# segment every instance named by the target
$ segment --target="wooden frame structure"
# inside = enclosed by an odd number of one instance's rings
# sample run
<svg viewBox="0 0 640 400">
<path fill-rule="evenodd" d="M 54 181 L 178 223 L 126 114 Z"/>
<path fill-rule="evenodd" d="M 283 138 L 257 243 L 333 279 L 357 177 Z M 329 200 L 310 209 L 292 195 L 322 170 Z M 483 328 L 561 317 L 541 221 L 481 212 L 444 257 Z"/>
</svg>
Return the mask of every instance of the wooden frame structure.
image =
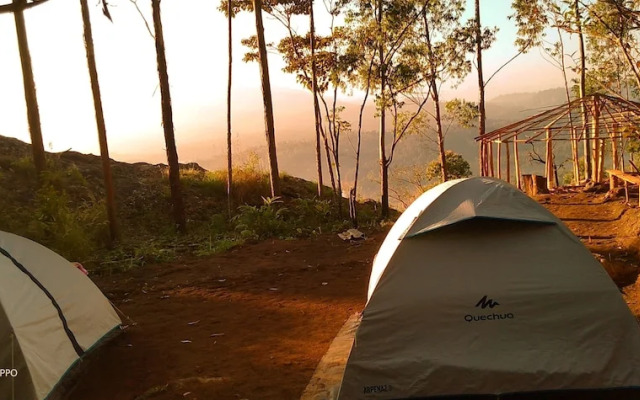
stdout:
<svg viewBox="0 0 640 400">
<path fill-rule="evenodd" d="M 513 145 L 513 157 L 516 185 L 521 188 L 521 167 L 519 153 L 519 144 L 527 144 L 537 142 L 545 142 L 545 172 L 548 188 L 554 188 L 557 184 L 557 180 L 554 162 L 554 141 L 569 141 L 571 145 L 571 157 L 575 184 L 579 184 L 580 180 L 587 181 L 601 182 L 604 178 L 606 155 L 610 153 L 612 169 L 624 171 L 624 142 L 627 137 L 640 137 L 640 103 L 603 94 L 594 94 L 542 112 L 475 138 L 479 142 L 481 163 L 489 176 L 502 178 L 502 146 L 506 154 L 506 181 L 511 182 L 510 150 Z M 585 168 L 582 178 L 579 164 L 581 155 L 584 159 Z M 583 103 L 587 112 L 583 120 L 582 109 Z M 607 142 L 611 144 L 611 150 L 607 152 Z M 493 151 L 495 143 L 498 147 L 497 153 Z M 498 155 L 494 164 L 494 154 Z"/>
</svg>

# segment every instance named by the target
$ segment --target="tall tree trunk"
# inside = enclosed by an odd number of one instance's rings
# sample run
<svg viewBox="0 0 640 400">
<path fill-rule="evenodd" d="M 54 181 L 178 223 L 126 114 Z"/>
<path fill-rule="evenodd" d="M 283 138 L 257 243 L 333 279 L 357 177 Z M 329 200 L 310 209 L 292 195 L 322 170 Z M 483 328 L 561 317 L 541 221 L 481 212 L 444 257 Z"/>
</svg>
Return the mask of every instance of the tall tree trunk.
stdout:
<svg viewBox="0 0 640 400">
<path fill-rule="evenodd" d="M 446 154 L 444 142 L 444 136 L 442 124 L 439 93 L 435 79 L 432 79 L 431 86 L 432 84 L 432 91 L 435 109 L 436 122 L 438 139 L 439 155 L 441 167 L 441 178 L 442 182 L 446 182 L 448 179 L 448 168 L 446 162 Z"/>
<path fill-rule="evenodd" d="M 328 136 L 333 138 L 333 128 L 331 123 L 331 119 L 329 109 L 324 96 L 320 95 L 320 98 L 323 104 L 325 111 L 325 115 L 328 122 L 327 127 L 329 132 L 327 137 L 327 133 L 325 129 L 321 129 L 321 135 L 323 140 L 327 165 L 328 172 L 330 177 L 331 187 L 335 196 L 337 188 L 335 176 L 333 168 L 332 157 L 333 152 L 331 150 L 328 140 Z"/>
<path fill-rule="evenodd" d="M 313 0 L 310 0 L 309 5 L 310 31 L 311 70 L 311 79 L 313 99 L 315 124 L 316 144 L 316 161 L 318 181 L 317 190 L 318 197 L 321 198 L 323 194 L 323 181 L 321 149 L 321 134 L 320 130 L 321 126 L 321 117 L 317 94 L 317 80 L 315 56 L 315 26 L 313 4 Z"/>
<path fill-rule="evenodd" d="M 186 232 L 186 222 L 180 178 L 179 163 L 174 131 L 170 90 L 161 17 L 161 0 L 152 0 L 153 19 L 154 25 L 158 72 L 159 76 L 159 83 L 161 95 L 162 113 L 163 124 L 167 156 L 169 167 L 169 177 L 174 221 L 179 232 Z"/>
<path fill-rule="evenodd" d="M 482 55 L 482 36 L 480 12 L 480 0 L 475 0 L 475 31 L 476 57 L 478 77 L 479 95 L 478 112 L 479 110 L 479 136 L 485 135 L 486 130 L 485 94 L 485 84 L 483 76 Z M 481 175 L 485 176 L 489 174 L 487 162 L 486 158 L 487 154 L 486 144 L 483 145 L 481 158 L 483 158 Z"/>
<path fill-rule="evenodd" d="M 369 94 L 371 81 L 371 73 L 375 56 L 375 51 L 369 64 L 367 76 L 367 83 L 364 97 L 360 108 L 358 122 L 357 142 L 356 153 L 356 158 L 354 176 L 354 182 L 353 187 L 350 191 L 350 216 L 354 227 L 357 228 L 358 226 L 356 202 L 357 202 L 357 192 L 359 172 L 361 147 L 362 129 L 362 124 L 363 114 Z"/>
<path fill-rule="evenodd" d="M 89 9 L 87 0 L 80 0 L 83 23 L 84 37 L 88 67 L 90 77 L 93 99 L 102 165 L 104 182 L 106 194 L 106 201 L 107 215 L 109 223 L 110 239 L 113 241 L 117 239 L 119 235 L 119 230 L 116 212 L 115 196 L 112 175 L 105 122 L 101 98 L 101 94 L 95 57 L 94 47 Z"/>
<path fill-rule="evenodd" d="M 586 59 L 584 41 L 584 37 L 582 29 L 582 23 L 579 2 L 581 0 L 574 0 L 574 11 L 575 15 L 579 41 L 580 70 L 579 93 L 580 98 L 584 99 L 586 88 L 585 90 L 586 80 Z M 584 138 L 584 149 L 585 171 L 585 175 L 588 179 L 592 174 L 591 147 L 588 130 L 586 126 L 588 122 L 588 115 L 587 106 L 583 100 L 581 102 L 581 109 L 582 123 L 584 128 L 583 132 Z"/>
<path fill-rule="evenodd" d="M 13 10 L 21 62 L 24 88 L 24 92 L 27 109 L 27 114 L 31 139 L 33 157 L 36 170 L 38 174 L 46 169 L 45 151 L 44 149 L 39 111 L 30 53 L 27 36 L 23 11 L 26 4 L 26 0 L 13 0 L 14 10 Z"/>
<path fill-rule="evenodd" d="M 232 19 L 233 17 L 232 0 L 228 0 L 227 4 L 228 24 L 228 74 L 227 97 L 227 191 L 228 213 L 230 217 L 232 213 L 232 203 L 233 173 L 232 150 L 232 123 L 231 119 L 232 89 L 232 68 L 233 58 L 232 53 L 233 49 L 232 36 Z"/>
<path fill-rule="evenodd" d="M 264 36 L 264 29 L 262 17 L 262 0 L 253 0 L 253 4 L 255 17 L 259 59 L 261 75 L 262 88 L 264 107 L 265 129 L 266 139 L 267 143 L 270 169 L 271 196 L 280 196 L 281 192 L 276 148 L 275 133 L 272 98 L 269 71 L 267 56 L 266 44 Z"/>
<path fill-rule="evenodd" d="M 388 170 L 388 163 L 386 155 L 385 135 L 386 127 L 386 101 L 385 97 L 386 77 L 386 71 L 384 57 L 384 43 L 382 22 L 383 8 L 383 0 L 378 0 L 378 12 L 377 19 L 379 34 L 379 48 L 378 48 L 380 64 L 380 93 L 381 99 L 380 116 L 379 139 L 379 153 L 381 173 L 381 217 L 386 219 L 389 215 L 389 193 Z"/>
<path fill-rule="evenodd" d="M 435 111 L 435 117 L 437 128 L 439 154 L 441 169 L 441 182 L 447 182 L 447 175 L 446 154 L 444 144 L 444 136 L 442 124 L 439 93 L 437 85 L 436 61 L 434 57 L 432 45 L 430 38 L 430 29 L 426 11 L 426 7 L 423 13 L 423 18 L 425 26 L 425 41 L 427 45 L 428 58 L 429 60 L 431 77 L 430 84 L 432 97 L 434 101 Z"/>
<path fill-rule="evenodd" d="M 573 121 L 573 117 L 570 111 L 569 116 L 571 135 L 572 160 L 573 166 L 574 184 L 579 186 L 580 179 L 578 162 L 579 164 L 577 133 Z M 564 59 L 565 49 L 564 42 L 561 29 L 558 26 L 557 31 L 559 39 L 560 49 L 560 60 L 567 103 L 568 105 L 571 101 L 571 96 L 566 71 L 566 67 Z"/>
</svg>

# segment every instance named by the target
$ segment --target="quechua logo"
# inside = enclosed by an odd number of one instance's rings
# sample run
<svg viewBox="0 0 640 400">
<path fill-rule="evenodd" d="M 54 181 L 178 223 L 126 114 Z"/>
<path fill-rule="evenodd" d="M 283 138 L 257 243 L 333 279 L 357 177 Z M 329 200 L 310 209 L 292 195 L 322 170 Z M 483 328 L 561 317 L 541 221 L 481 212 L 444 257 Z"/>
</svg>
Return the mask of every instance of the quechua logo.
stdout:
<svg viewBox="0 0 640 400">
<path fill-rule="evenodd" d="M 487 314 L 480 314 L 476 315 L 468 314 L 463 317 L 466 322 L 493 321 L 504 320 L 510 319 L 514 319 L 515 315 L 512 313 L 495 313 L 491 311 L 487 310 L 491 313 Z M 485 295 L 476 303 L 475 307 L 484 310 L 488 308 L 493 309 L 501 304 L 493 299 L 488 298 L 488 295 Z"/>
<path fill-rule="evenodd" d="M 487 295 L 484 296 L 484 297 L 479 300 L 475 307 L 482 307 L 480 308 L 485 309 L 488 307 L 492 309 L 500 304 L 498 302 L 493 300 L 494 299 L 488 299 Z"/>
</svg>

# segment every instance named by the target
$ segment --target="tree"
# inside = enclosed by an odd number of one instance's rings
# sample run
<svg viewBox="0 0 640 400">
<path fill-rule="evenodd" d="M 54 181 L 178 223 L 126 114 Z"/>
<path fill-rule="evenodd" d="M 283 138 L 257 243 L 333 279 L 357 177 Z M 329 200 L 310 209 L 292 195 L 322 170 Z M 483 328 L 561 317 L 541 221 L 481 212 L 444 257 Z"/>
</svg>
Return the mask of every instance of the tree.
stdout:
<svg viewBox="0 0 640 400">
<path fill-rule="evenodd" d="M 42 3 L 44 1 L 34 1 L 29 3 L 25 0 L 13 0 L 12 7 L 7 10 L 13 12 L 16 28 L 17 37 L 22 69 L 25 99 L 27 107 L 27 114 L 31 140 L 33 157 L 36 170 L 38 174 L 45 170 L 46 166 L 45 151 L 42 137 L 41 124 L 35 85 L 32 67 L 32 63 L 27 36 L 26 28 L 23 11 L 28 7 Z"/>
<path fill-rule="evenodd" d="M 417 23 L 428 3 L 419 1 L 379 0 L 373 3 L 361 0 L 354 2 L 347 16 L 346 25 L 358 32 L 364 32 L 371 36 L 371 40 L 365 43 L 362 54 L 370 54 L 372 50 L 376 49 L 376 56 L 370 77 L 364 76 L 360 70 L 360 83 L 371 80 L 371 87 L 376 96 L 376 109 L 380 121 L 379 136 L 379 153 L 381 196 L 381 217 L 386 218 L 389 214 L 389 168 L 392 162 L 396 147 L 418 117 L 429 96 L 424 96 L 416 110 L 407 111 L 403 108 L 407 94 L 420 91 L 422 85 L 427 82 L 427 71 L 424 60 L 424 53 L 421 49 L 420 43 L 422 36 Z M 388 112 L 392 118 L 392 141 L 387 144 L 387 122 Z"/>
<path fill-rule="evenodd" d="M 328 84 L 325 65 L 329 55 L 327 49 L 331 40 L 330 38 L 318 37 L 315 33 L 315 21 L 312 1 L 298 0 L 284 0 L 276 3 L 267 8 L 269 13 L 282 23 L 289 34 L 278 43 L 276 50 L 282 55 L 285 62 L 284 72 L 295 74 L 298 82 L 311 92 L 313 96 L 314 122 L 316 162 L 318 181 L 318 196 L 322 195 L 323 180 L 321 138 L 324 143 L 327 166 L 331 184 L 336 201 L 339 197 L 334 170 L 335 165 L 332 159 L 332 153 L 330 149 L 326 131 L 323 127 L 319 99 L 326 105 L 324 94 L 328 88 Z M 299 34 L 293 29 L 292 18 L 297 15 L 304 15 L 309 14 L 310 29 L 306 37 Z M 333 35 L 333 21 L 335 17 L 332 13 L 332 37 Z"/>
<path fill-rule="evenodd" d="M 620 97 L 628 96 L 629 91 L 640 89 L 640 76 L 637 65 L 638 52 L 633 50 L 638 47 L 638 41 L 634 31 L 638 29 L 637 17 L 627 9 L 629 2 L 620 0 L 607 2 L 599 1 L 588 8 L 589 19 L 585 26 L 588 53 L 587 60 L 590 66 L 586 76 L 586 91 L 605 91 Z"/>
<path fill-rule="evenodd" d="M 232 202 L 233 173 L 232 152 L 231 107 L 232 85 L 232 59 L 233 61 L 232 53 L 233 49 L 232 34 L 232 23 L 233 13 L 232 0 L 228 0 L 227 5 L 228 31 L 228 75 L 227 98 L 227 190 L 228 212 L 231 216 Z"/>
<path fill-rule="evenodd" d="M 270 171 L 270 175 L 271 193 L 272 197 L 280 196 L 281 191 L 276 149 L 274 121 L 269 69 L 268 65 L 266 44 L 264 34 L 264 29 L 262 17 L 262 0 L 253 0 L 253 7 L 255 18 L 257 38 L 258 56 L 258 60 L 260 65 L 262 88 L 264 106 L 265 132 L 267 142 Z"/>
<path fill-rule="evenodd" d="M 393 174 L 393 178 L 396 183 L 392 192 L 395 199 L 406 207 L 416 198 L 429 189 L 437 185 L 441 178 L 441 161 L 439 156 L 427 165 L 413 165 L 394 169 Z M 445 165 L 449 166 L 446 180 L 470 177 L 472 174 L 470 164 L 460 155 L 449 150 L 446 153 L 446 160 Z"/>
<path fill-rule="evenodd" d="M 483 66 L 482 52 L 490 48 L 495 40 L 498 28 L 483 28 L 481 21 L 480 0 L 475 0 L 475 17 L 468 22 L 466 30 L 462 30 L 460 40 L 468 41 L 468 51 L 475 55 L 479 91 L 478 114 L 478 130 L 481 137 L 486 131 L 485 91 L 487 86 L 494 77 L 504 68 L 518 57 L 541 43 L 546 25 L 545 15 L 540 3 L 548 0 L 513 0 L 512 5 L 514 12 L 509 18 L 514 19 L 518 30 L 515 42 L 517 53 L 498 68 L 485 80 Z M 481 175 L 494 175 L 492 149 L 491 144 L 485 149 L 485 142 L 481 141 L 479 158 Z"/>
<path fill-rule="evenodd" d="M 475 0 L 475 18 L 474 25 L 476 62 L 478 82 L 479 92 L 479 101 L 478 105 L 479 113 L 479 131 L 478 133 L 480 137 L 486 133 L 486 121 L 485 98 L 485 84 L 483 73 L 482 54 L 482 50 L 490 46 L 490 41 L 493 41 L 493 35 L 483 38 L 482 26 L 481 23 L 480 0 Z M 490 173 L 486 158 L 487 158 L 486 149 L 481 149 L 481 154 L 480 158 L 481 166 L 481 175 L 484 176 Z M 484 146 L 484 141 L 482 141 L 480 146 Z"/>
<path fill-rule="evenodd" d="M 106 201 L 107 215 L 109 223 L 110 239 L 115 240 L 119 236 L 118 219 L 117 221 L 114 188 L 111 170 L 106 128 L 102 104 L 98 74 L 97 70 L 89 9 L 87 0 L 80 0 L 83 23 L 84 37 L 88 68 L 91 84 L 98 136 L 99 140 L 100 152 L 102 162 L 103 176 L 106 194 Z"/>
<path fill-rule="evenodd" d="M 321 159 L 321 145 L 320 141 L 321 135 L 321 119 L 318 100 L 318 86 L 316 72 L 315 47 L 316 38 L 315 35 L 315 22 L 313 6 L 315 1 L 309 0 L 309 17 L 310 29 L 309 33 L 310 53 L 310 65 L 312 80 L 311 78 L 313 100 L 316 143 L 316 163 L 318 180 L 317 185 L 317 189 L 318 197 L 322 197 L 323 191 L 322 160 Z M 341 203 L 339 199 L 339 204 Z"/>
<path fill-rule="evenodd" d="M 152 8 L 158 71 L 161 96 L 162 116 L 167 156 L 169 168 L 169 177 L 172 205 L 173 219 L 179 232 L 186 232 L 186 220 L 182 195 L 178 155 L 177 150 L 174 131 L 172 106 L 166 58 L 160 6 L 161 0 L 152 0 Z"/>
<path fill-rule="evenodd" d="M 455 40 L 459 33 L 460 27 L 459 23 L 461 15 L 464 10 L 464 0 L 437 0 L 429 3 L 429 7 L 423 11 L 423 19 L 424 39 L 426 46 L 426 60 L 429 70 L 429 86 L 434 105 L 434 112 L 432 116 L 435 121 L 438 147 L 441 169 L 441 182 L 447 181 L 447 170 L 444 140 L 445 133 L 443 128 L 439 89 L 443 81 L 450 79 L 460 79 L 470 72 L 470 63 L 464 56 L 464 43 Z"/>
<path fill-rule="evenodd" d="M 449 150 L 446 153 L 446 164 L 449 168 L 447 173 L 446 180 L 465 178 L 472 176 L 470 165 L 461 155 Z M 426 170 L 426 178 L 430 181 L 438 180 L 442 172 L 441 161 L 436 159 L 429 163 Z"/>
<path fill-rule="evenodd" d="M 574 0 L 573 7 L 573 11 L 575 19 L 575 25 L 577 30 L 579 41 L 579 47 L 580 67 L 579 71 L 580 75 L 579 86 L 579 93 L 580 99 L 584 99 L 585 95 L 586 75 L 586 60 L 584 40 L 583 29 L 583 22 L 581 16 L 581 12 L 579 0 Z M 592 173 L 592 167 L 590 153 L 590 147 L 589 134 L 585 129 L 584 136 L 584 147 L 585 173 L 588 180 Z M 586 102 L 582 101 L 581 110 L 581 114 L 583 126 L 586 126 L 588 117 Z"/>
</svg>

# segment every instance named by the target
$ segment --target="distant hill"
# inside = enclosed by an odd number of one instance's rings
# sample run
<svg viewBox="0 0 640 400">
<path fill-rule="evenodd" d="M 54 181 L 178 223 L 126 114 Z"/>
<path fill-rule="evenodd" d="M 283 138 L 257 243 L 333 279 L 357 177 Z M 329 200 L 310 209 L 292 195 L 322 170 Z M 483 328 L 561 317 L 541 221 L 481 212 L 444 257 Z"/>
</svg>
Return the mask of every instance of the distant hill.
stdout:
<svg viewBox="0 0 640 400">
<path fill-rule="evenodd" d="M 487 130 L 490 131 L 543 111 L 547 108 L 567 102 L 564 88 L 556 88 L 533 93 L 517 93 L 499 96 L 488 101 L 486 105 L 487 113 Z M 305 134 L 291 135 L 277 133 L 278 143 L 278 156 L 280 168 L 290 174 L 310 180 L 316 180 L 315 154 L 311 120 L 305 125 Z M 374 111 L 372 107 L 367 109 L 368 122 L 365 126 L 362 145 L 360 181 L 362 187 L 359 192 L 366 197 L 377 198 L 379 190 L 376 182 L 379 169 L 378 154 L 377 119 L 373 118 Z M 426 165 L 437 157 L 437 148 L 432 140 L 423 136 L 411 136 L 404 139 L 398 147 L 392 168 L 415 165 Z M 477 174 L 477 144 L 474 139 L 477 135 L 477 128 L 462 128 L 453 126 L 446 137 L 446 148 L 462 155 L 469 163 L 473 171 Z M 341 161 L 343 168 L 343 179 L 348 183 L 353 182 L 354 159 L 355 155 L 351 143 L 355 143 L 355 134 L 342 139 Z M 260 156 L 266 166 L 266 147 L 263 143 L 264 139 L 260 138 L 251 145 L 246 145 L 246 140 L 241 140 L 245 145 L 236 149 L 236 161 L 246 159 L 248 155 L 254 153 Z M 207 155 L 194 159 L 199 163 L 209 169 L 224 168 L 226 157 L 223 144 L 215 153 L 214 157 Z M 524 147 L 521 153 L 523 172 L 541 171 L 540 166 L 529 161 L 529 147 Z M 351 113 L 345 113 L 345 118 L 357 121 L 357 103 L 346 107 Z M 326 174 L 326 161 L 323 155 L 323 166 Z M 292 103 L 292 108 L 300 107 Z M 326 176 L 325 183 L 329 182 Z"/>
</svg>

